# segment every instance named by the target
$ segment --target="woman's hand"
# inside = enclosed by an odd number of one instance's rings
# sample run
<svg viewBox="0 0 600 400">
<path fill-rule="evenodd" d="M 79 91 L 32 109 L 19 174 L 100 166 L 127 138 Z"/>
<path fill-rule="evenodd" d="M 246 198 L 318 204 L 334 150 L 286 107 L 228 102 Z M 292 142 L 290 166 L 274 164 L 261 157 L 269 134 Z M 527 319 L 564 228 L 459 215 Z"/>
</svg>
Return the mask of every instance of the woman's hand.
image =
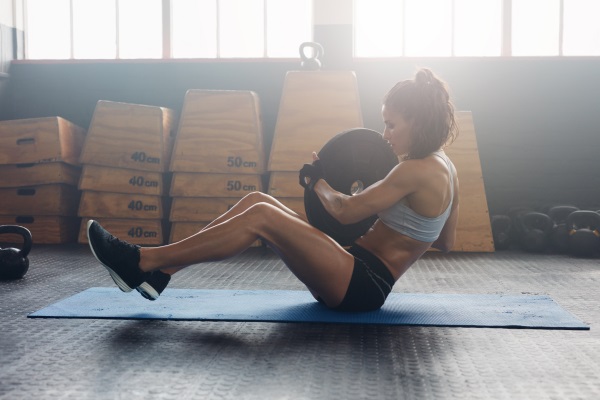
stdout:
<svg viewBox="0 0 600 400">
<path fill-rule="evenodd" d="M 313 190 L 315 185 L 319 180 L 323 178 L 323 171 L 321 163 L 319 158 L 316 152 L 312 152 L 313 164 L 305 164 L 299 172 L 299 184 L 306 189 Z"/>
</svg>

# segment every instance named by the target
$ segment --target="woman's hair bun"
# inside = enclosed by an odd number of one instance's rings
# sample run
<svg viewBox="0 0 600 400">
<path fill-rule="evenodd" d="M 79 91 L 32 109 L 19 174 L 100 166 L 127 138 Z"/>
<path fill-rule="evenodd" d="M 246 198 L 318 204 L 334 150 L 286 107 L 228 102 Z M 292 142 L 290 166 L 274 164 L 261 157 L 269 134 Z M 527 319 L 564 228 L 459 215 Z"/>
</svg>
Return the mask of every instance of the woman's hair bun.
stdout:
<svg viewBox="0 0 600 400">
<path fill-rule="evenodd" d="M 432 71 L 426 68 L 421 68 L 423 69 L 418 70 L 416 74 L 414 79 L 416 84 L 421 85 L 429 85 L 433 84 L 437 82 L 437 78 L 435 76 Z"/>
</svg>

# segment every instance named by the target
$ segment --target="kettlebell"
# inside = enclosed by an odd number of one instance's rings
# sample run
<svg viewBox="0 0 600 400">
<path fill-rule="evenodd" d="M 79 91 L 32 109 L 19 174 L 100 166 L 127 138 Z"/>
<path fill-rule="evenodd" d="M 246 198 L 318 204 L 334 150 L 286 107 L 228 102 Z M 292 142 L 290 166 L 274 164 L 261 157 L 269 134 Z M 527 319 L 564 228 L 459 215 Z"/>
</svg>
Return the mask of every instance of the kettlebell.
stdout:
<svg viewBox="0 0 600 400">
<path fill-rule="evenodd" d="M 540 212 L 533 211 L 523 214 L 520 218 L 520 222 L 523 234 L 521 242 L 522 246 L 525 251 L 536 253 L 540 253 L 545 251 L 547 247 L 550 232 L 553 226 L 553 222 L 548 215 Z"/>
<path fill-rule="evenodd" d="M 533 211 L 533 209 L 529 207 L 525 206 L 515 206 L 517 207 L 512 207 L 508 210 L 507 214 L 511 221 L 509 235 L 515 243 L 520 243 L 524 234 L 521 224 L 521 217 L 525 214 L 529 212 Z"/>
<path fill-rule="evenodd" d="M 505 250 L 509 248 L 512 239 L 510 234 L 511 230 L 511 218 L 507 215 L 493 215 L 491 219 L 491 224 L 492 232 L 495 248 L 497 250 Z"/>
<path fill-rule="evenodd" d="M 316 42 L 303 42 L 299 48 L 300 56 L 302 60 L 301 63 L 301 68 L 305 70 L 320 70 L 321 66 L 321 63 L 319 59 L 324 53 L 324 49 L 322 45 Z M 314 53 L 312 57 L 307 56 L 305 53 L 305 48 L 312 48 Z"/>
<path fill-rule="evenodd" d="M 554 224 L 551 234 L 550 241 L 550 245 L 555 252 L 562 254 L 566 254 L 568 250 L 569 231 L 566 226 L 567 218 L 571 213 L 580 210 L 574 206 L 563 205 L 561 206 L 555 206 L 549 209 L 548 214 Z"/>
<path fill-rule="evenodd" d="M 29 259 L 27 258 L 32 246 L 32 236 L 29 230 L 21 226 L 15 225 L 0 225 L 0 234 L 20 234 L 23 238 L 23 245 L 21 249 L 11 248 L 0 248 L 0 279 L 22 279 L 29 269 Z"/>
<path fill-rule="evenodd" d="M 599 250 L 600 242 L 600 214 L 594 211 L 584 210 L 580 210 L 572 213 L 568 216 L 566 225 L 568 230 L 568 247 L 569 253 L 577 257 L 592 257 Z"/>
</svg>

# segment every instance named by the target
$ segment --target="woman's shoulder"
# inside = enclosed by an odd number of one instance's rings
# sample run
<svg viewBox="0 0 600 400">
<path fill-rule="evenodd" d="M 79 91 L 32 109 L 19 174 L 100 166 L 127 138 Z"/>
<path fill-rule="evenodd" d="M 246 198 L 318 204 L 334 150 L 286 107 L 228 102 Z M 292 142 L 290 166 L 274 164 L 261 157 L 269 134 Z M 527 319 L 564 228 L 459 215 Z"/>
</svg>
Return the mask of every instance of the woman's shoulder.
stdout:
<svg viewBox="0 0 600 400">
<path fill-rule="evenodd" d="M 397 166 L 399 170 L 406 172 L 410 172 L 414 174 L 421 175 L 427 175 L 445 165 L 444 160 L 447 157 L 442 153 L 440 154 L 444 156 L 440 157 L 438 156 L 440 153 L 433 153 L 423 158 L 415 159 L 409 159 L 401 161 Z"/>
<path fill-rule="evenodd" d="M 423 158 L 417 159 L 409 159 L 401 161 L 390 174 L 397 179 L 410 180 L 417 183 L 418 187 L 429 182 L 436 184 L 441 180 L 447 179 L 449 174 L 454 177 L 456 176 L 456 171 L 454 166 L 450 160 L 449 160 L 443 152 L 436 154 L 433 153 Z"/>
</svg>

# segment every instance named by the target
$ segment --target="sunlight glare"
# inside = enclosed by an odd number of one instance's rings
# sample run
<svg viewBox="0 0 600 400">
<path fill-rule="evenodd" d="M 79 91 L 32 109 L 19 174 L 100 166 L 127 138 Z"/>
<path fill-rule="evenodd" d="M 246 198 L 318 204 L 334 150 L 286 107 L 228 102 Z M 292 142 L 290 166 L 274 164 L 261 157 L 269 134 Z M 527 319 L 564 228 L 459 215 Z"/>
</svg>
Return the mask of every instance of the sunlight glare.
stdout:
<svg viewBox="0 0 600 400">
<path fill-rule="evenodd" d="M 564 13 L 563 52 L 564 55 L 573 56 L 600 56 L 600 23 L 598 23 L 598 17 L 600 14 L 600 2 L 596 0 L 564 0 Z"/>
<path fill-rule="evenodd" d="M 172 7 L 172 55 L 176 58 L 217 58 L 217 8 L 216 1 L 212 0 L 173 0 Z"/>
<path fill-rule="evenodd" d="M 312 2 L 304 0 L 266 0 L 267 20 L 267 57 L 286 57 L 295 58 L 299 57 L 299 47 L 301 43 L 312 40 Z"/>
<path fill-rule="evenodd" d="M 560 0 L 512 0 L 512 56 L 556 56 L 559 52 L 559 29 L 560 7 Z"/>
<path fill-rule="evenodd" d="M 501 0 L 489 0 L 485 1 L 477 0 L 454 0 L 455 9 L 454 32 L 454 56 L 500 56 L 501 52 L 501 36 L 502 22 L 501 17 L 502 7 Z"/>
<path fill-rule="evenodd" d="M 393 57 L 402 55 L 402 30 L 403 20 L 402 1 L 392 0 L 355 0 L 354 10 L 355 26 L 354 40 L 355 46 L 354 52 L 356 57 Z"/>
<path fill-rule="evenodd" d="M 72 0 L 73 8 L 73 34 L 74 58 L 79 59 L 114 59 L 116 56 L 116 3 L 103 0 Z"/>
<path fill-rule="evenodd" d="M 406 25 L 405 52 L 405 56 L 450 56 L 452 43 L 452 0 L 405 0 Z"/>
<path fill-rule="evenodd" d="M 264 5 L 263 0 L 219 0 L 219 30 L 220 52 L 220 57 L 243 57 L 256 58 L 264 56 Z"/>
<path fill-rule="evenodd" d="M 27 0 L 27 23 L 26 27 L 27 43 L 26 51 L 28 59 L 67 59 L 71 58 L 70 9 L 70 0 L 56 0 L 52 1 L 42 0 Z"/>
<path fill-rule="evenodd" d="M 133 59 L 136 58 L 162 58 L 162 0 L 119 0 L 119 58 Z"/>
</svg>

